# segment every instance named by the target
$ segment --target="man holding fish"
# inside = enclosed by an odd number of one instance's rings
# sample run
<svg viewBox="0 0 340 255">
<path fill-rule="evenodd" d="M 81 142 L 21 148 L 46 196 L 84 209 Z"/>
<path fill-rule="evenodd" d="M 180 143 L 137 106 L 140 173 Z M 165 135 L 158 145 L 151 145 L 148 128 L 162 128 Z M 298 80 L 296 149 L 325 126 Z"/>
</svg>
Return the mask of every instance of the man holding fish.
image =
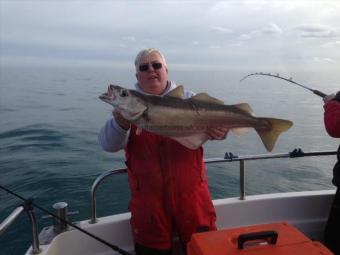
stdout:
<svg viewBox="0 0 340 255">
<path fill-rule="evenodd" d="M 115 107 L 112 119 L 108 120 L 99 133 L 98 140 L 104 150 L 111 152 L 125 149 L 131 195 L 129 206 L 132 215 L 131 220 L 132 232 L 135 244 L 135 251 L 137 255 L 149 254 L 171 254 L 173 236 L 176 232 L 184 246 L 194 232 L 201 231 L 215 230 L 216 215 L 211 199 L 206 178 L 206 170 L 203 160 L 203 150 L 200 145 L 209 139 L 221 140 L 225 138 L 229 129 L 228 127 L 215 127 L 207 128 L 204 133 L 199 135 L 200 142 L 190 149 L 191 140 L 183 140 L 182 144 L 171 138 L 140 129 L 131 120 L 140 117 L 139 111 L 131 112 Z M 168 79 L 168 69 L 164 56 L 157 50 L 152 48 L 141 51 L 137 56 L 135 62 L 137 82 L 134 89 L 144 95 L 154 95 L 161 98 L 176 88 L 176 84 Z M 194 97 L 194 92 L 182 91 L 184 99 Z M 110 87 L 104 96 L 108 99 L 115 97 Z M 120 92 L 120 96 L 124 97 L 125 90 Z M 182 146 L 183 143 L 189 146 Z"/>
<path fill-rule="evenodd" d="M 129 182 L 132 195 L 129 206 L 132 216 L 131 221 L 132 231 L 135 243 L 136 254 L 171 254 L 172 240 L 175 231 L 184 245 L 189 241 L 193 232 L 217 229 L 215 224 L 216 216 L 211 199 L 206 178 L 206 170 L 203 160 L 203 152 L 202 145 L 209 139 L 224 139 L 230 129 L 239 134 L 250 128 L 255 129 L 267 150 L 272 150 L 279 135 L 293 126 L 291 121 L 273 118 L 255 117 L 249 105 L 245 103 L 234 105 L 225 105 L 222 101 L 212 97 L 205 93 L 196 94 L 184 90 L 183 86 L 176 86 L 174 82 L 168 80 L 168 69 L 163 55 L 155 49 L 148 49 L 140 52 L 137 56 L 135 62 L 137 83 L 136 90 L 131 90 L 115 85 L 110 85 L 107 92 L 101 95 L 100 99 L 114 107 L 113 119 L 108 120 L 99 135 L 99 142 L 105 151 L 117 151 L 125 148 L 128 170 Z"/>
</svg>

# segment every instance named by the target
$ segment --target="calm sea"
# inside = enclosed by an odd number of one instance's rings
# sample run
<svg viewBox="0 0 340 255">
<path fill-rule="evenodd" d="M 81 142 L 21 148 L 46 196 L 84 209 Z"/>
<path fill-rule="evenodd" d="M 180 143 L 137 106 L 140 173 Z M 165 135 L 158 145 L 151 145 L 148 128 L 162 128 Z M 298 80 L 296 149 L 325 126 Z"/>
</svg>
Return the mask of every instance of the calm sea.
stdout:
<svg viewBox="0 0 340 255">
<path fill-rule="evenodd" d="M 112 108 L 98 99 L 98 95 L 104 92 L 109 82 L 132 87 L 135 81 L 133 70 L 92 68 L 39 68 L 35 67 L 17 68 L 9 68 L 1 67 L 0 74 L 0 184 L 26 197 L 33 197 L 36 203 L 48 209 L 57 201 L 68 201 L 70 211 L 77 210 L 81 213 L 70 217 L 74 221 L 90 218 L 90 186 L 97 176 L 104 171 L 124 166 L 123 153 L 106 153 L 97 145 L 97 135 L 100 128 L 110 116 Z M 266 77 L 252 77 L 239 84 L 239 80 L 249 71 L 173 71 L 169 76 L 178 83 L 195 92 L 205 91 L 229 104 L 248 102 L 252 107 L 256 115 L 289 119 L 294 122 L 294 126 L 280 137 L 272 153 L 286 153 L 301 147 L 305 152 L 320 150 L 336 150 L 340 140 L 330 138 L 325 132 L 323 124 L 323 106 L 321 98 L 308 91 L 283 81 Z M 335 156 L 317 158 L 281 159 L 247 162 L 246 181 L 246 194 L 255 194 L 305 190 L 331 189 L 332 168 L 335 162 Z M 129 193 L 126 175 L 121 175 L 107 180 L 98 192 L 98 216 L 127 212 Z M 205 157 L 223 157 L 226 152 L 231 152 L 236 155 L 251 155 L 267 153 L 256 133 L 252 131 L 240 137 L 230 133 L 225 141 L 208 142 L 205 146 Z M 213 198 L 238 196 L 238 162 L 208 165 L 209 182 Z M 23 213 L 12 226 L 0 238 L 0 255 L 23 254 L 30 244 L 31 236 L 30 224 L 27 216 Z M 299 82 L 311 86 L 327 93 L 335 92 L 340 89 L 340 73 L 311 72 L 288 73 Z M 0 190 L 0 221 L 23 202 Z M 39 227 L 52 224 L 51 219 L 42 219 L 43 213 L 36 210 Z M 250 70 L 254 71 L 272 71 L 270 70 Z"/>
</svg>

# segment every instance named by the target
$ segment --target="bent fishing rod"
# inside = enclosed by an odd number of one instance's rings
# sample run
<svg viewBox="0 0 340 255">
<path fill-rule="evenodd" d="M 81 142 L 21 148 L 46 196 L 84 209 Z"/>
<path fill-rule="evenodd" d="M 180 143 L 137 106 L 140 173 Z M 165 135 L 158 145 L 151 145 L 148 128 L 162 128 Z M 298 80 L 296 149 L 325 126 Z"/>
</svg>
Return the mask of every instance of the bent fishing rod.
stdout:
<svg viewBox="0 0 340 255">
<path fill-rule="evenodd" d="M 251 76 L 258 75 L 267 76 L 284 80 L 291 83 L 295 84 L 301 87 L 311 91 L 315 94 L 323 98 L 328 95 L 318 90 L 313 89 L 297 82 L 293 81 L 293 79 L 291 78 L 287 78 L 283 77 L 278 74 L 274 75 L 270 73 L 263 73 L 261 72 L 259 73 L 255 72 L 257 73 L 252 73 L 244 77 L 239 81 L 241 82 Z"/>
<path fill-rule="evenodd" d="M 126 255 L 132 255 L 132 254 L 122 249 L 117 246 L 112 244 L 97 236 L 79 227 L 71 222 L 68 221 L 64 219 L 44 208 L 34 203 L 32 198 L 27 199 L 21 196 L 15 192 L 1 185 L 0 184 L 0 189 L 1 189 L 14 196 L 25 202 L 49 215 L 74 228 L 85 234 L 98 241 L 109 247 L 113 250 L 121 254 Z"/>
</svg>

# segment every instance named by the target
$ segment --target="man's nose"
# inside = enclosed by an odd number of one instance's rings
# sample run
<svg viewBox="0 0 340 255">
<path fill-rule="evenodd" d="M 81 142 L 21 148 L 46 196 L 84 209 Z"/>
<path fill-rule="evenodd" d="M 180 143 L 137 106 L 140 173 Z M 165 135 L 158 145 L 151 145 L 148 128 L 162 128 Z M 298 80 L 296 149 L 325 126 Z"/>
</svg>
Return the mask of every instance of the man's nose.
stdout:
<svg viewBox="0 0 340 255">
<path fill-rule="evenodd" d="M 150 71 L 154 71 L 155 69 L 153 67 L 152 63 L 149 63 L 148 66 L 149 67 L 148 70 Z"/>
</svg>

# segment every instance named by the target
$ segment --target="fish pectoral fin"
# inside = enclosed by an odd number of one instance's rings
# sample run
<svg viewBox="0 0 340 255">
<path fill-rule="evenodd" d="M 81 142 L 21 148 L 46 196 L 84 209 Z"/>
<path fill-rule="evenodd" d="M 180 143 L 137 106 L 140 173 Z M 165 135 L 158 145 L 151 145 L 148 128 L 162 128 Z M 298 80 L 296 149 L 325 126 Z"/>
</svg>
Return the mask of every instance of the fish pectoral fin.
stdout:
<svg viewBox="0 0 340 255">
<path fill-rule="evenodd" d="M 166 96 L 170 96 L 171 97 L 183 99 L 184 97 L 184 88 L 181 84 L 180 86 L 178 86 L 174 89 L 170 91 L 170 92 L 166 94 Z"/>
<path fill-rule="evenodd" d="M 244 134 L 250 131 L 252 129 L 250 128 L 234 128 L 230 130 L 235 134 L 239 136 Z"/>
<path fill-rule="evenodd" d="M 293 124 L 294 123 L 288 120 L 287 120 L 271 118 L 258 118 L 268 122 L 269 122 L 270 128 L 270 129 L 265 130 L 258 128 L 255 129 L 256 131 L 259 135 L 264 145 L 268 151 L 272 151 L 273 148 L 276 142 L 276 141 L 281 133 L 287 131 Z"/>
<path fill-rule="evenodd" d="M 204 102 L 215 104 L 224 105 L 224 102 L 216 98 L 210 96 L 209 94 L 205 93 L 199 93 L 195 95 L 188 100 L 195 100 L 199 101 Z"/>
<path fill-rule="evenodd" d="M 248 103 L 239 103 L 241 104 L 232 105 L 235 107 L 243 111 L 252 115 L 252 116 L 256 116 L 255 115 L 252 109 Z"/>
<path fill-rule="evenodd" d="M 190 136 L 182 137 L 170 137 L 185 147 L 189 149 L 193 150 L 197 149 L 205 143 L 209 138 L 206 133 L 198 133 L 200 134 L 195 134 Z"/>
<path fill-rule="evenodd" d="M 118 106 L 114 108 L 126 119 L 132 121 L 137 119 L 140 118 L 147 109 L 147 107 L 143 105 L 141 107 L 140 105 L 138 109 L 132 108 L 131 109 L 123 108 L 122 108 Z"/>
</svg>

